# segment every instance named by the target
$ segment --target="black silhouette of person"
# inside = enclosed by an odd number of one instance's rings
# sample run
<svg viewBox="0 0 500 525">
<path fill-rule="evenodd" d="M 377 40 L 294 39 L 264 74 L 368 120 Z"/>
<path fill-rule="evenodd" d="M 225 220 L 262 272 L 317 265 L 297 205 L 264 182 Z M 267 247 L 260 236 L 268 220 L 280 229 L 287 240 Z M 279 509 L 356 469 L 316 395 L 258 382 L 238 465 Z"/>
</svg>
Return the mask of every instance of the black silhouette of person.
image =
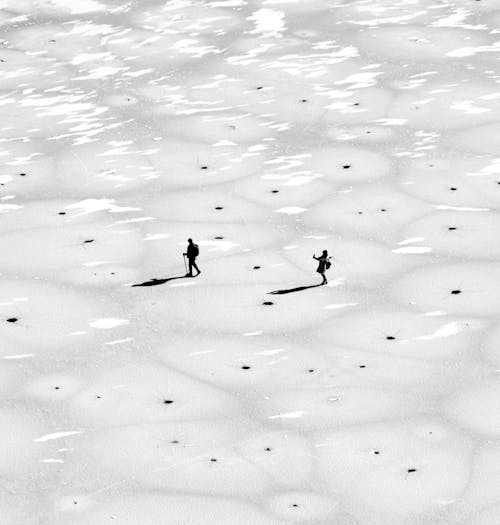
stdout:
<svg viewBox="0 0 500 525">
<path fill-rule="evenodd" d="M 188 277 L 193 277 L 193 267 L 197 272 L 198 276 L 201 272 L 196 263 L 196 259 L 199 254 L 199 248 L 197 244 L 196 245 L 190 237 L 188 240 L 188 244 L 186 252 L 182 255 L 187 256 L 189 267 L 189 272 L 185 275 Z"/>
<path fill-rule="evenodd" d="M 316 257 L 313 253 L 313 258 L 319 262 L 318 266 L 316 271 L 322 276 L 323 280 L 321 284 L 327 284 L 327 280 L 325 275 L 325 271 L 330 267 L 330 258 L 328 254 L 327 250 L 323 250 L 322 254 L 320 257 Z"/>
</svg>

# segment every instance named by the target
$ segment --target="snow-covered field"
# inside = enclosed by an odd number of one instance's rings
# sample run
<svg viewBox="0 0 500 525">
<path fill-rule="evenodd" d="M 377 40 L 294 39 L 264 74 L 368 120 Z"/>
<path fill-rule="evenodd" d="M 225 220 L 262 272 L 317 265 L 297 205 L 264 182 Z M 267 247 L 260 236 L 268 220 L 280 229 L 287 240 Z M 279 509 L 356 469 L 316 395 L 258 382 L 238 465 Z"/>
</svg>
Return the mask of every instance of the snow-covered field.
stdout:
<svg viewBox="0 0 500 525">
<path fill-rule="evenodd" d="M 500 521 L 500 146 L 500 0 L 0 0 L 0 525 L 281 525 L 296 523 L 323 525 L 497 525 Z M 188 236 L 200 245 L 200 277 L 186 279 L 183 257 Z M 323 287 L 312 255 L 327 248 L 335 260 Z"/>
</svg>

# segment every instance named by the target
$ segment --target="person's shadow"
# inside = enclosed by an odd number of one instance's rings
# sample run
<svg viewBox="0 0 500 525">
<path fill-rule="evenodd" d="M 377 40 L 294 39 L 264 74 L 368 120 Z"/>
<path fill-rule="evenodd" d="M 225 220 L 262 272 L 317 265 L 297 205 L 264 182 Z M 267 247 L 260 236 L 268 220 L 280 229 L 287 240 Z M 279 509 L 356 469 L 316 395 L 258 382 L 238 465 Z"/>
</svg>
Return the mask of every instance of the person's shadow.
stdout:
<svg viewBox="0 0 500 525">
<path fill-rule="evenodd" d="M 144 282 L 143 283 L 133 284 L 132 287 L 145 287 L 156 286 L 164 284 L 170 281 L 178 279 L 189 278 L 184 275 L 180 276 L 178 276 L 160 279 L 154 278 Z"/>
<path fill-rule="evenodd" d="M 321 286 L 323 286 L 321 283 L 319 284 L 306 286 L 302 286 L 294 288 L 288 289 L 275 290 L 270 292 L 267 293 L 269 294 L 277 295 L 280 294 L 285 294 L 297 292 Z"/>
</svg>

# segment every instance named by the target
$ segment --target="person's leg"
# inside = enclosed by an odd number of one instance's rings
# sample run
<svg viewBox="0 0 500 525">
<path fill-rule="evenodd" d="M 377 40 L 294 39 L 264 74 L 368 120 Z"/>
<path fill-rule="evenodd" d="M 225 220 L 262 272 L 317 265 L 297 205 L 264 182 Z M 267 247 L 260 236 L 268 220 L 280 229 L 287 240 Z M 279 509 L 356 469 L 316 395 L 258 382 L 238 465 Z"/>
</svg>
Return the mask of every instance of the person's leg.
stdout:
<svg viewBox="0 0 500 525">
<path fill-rule="evenodd" d="M 192 262 L 192 266 L 196 269 L 197 273 L 197 275 L 201 273 L 201 272 L 198 267 L 194 259 Z"/>
<path fill-rule="evenodd" d="M 193 260 L 194 259 L 189 258 L 188 261 L 189 265 L 189 269 L 188 274 L 185 275 L 189 276 L 192 276 Z"/>
</svg>

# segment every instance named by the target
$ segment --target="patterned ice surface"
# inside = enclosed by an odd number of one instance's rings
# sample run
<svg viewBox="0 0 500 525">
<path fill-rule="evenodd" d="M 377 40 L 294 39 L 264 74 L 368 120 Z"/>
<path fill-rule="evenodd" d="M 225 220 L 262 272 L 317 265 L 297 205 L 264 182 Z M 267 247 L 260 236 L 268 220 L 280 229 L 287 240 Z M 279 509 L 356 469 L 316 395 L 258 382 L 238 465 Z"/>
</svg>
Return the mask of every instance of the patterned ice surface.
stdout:
<svg viewBox="0 0 500 525">
<path fill-rule="evenodd" d="M 500 520 L 500 324 L 500 183 L 499 0 L 474 0 L 4 0 L 0 2 L 0 431 L 0 525 L 288 525 L 496 525 Z M 199 243 L 201 276 L 188 280 L 182 256 L 188 236 Z M 334 259 L 327 286 L 320 286 L 313 256 L 327 248 Z"/>
</svg>

